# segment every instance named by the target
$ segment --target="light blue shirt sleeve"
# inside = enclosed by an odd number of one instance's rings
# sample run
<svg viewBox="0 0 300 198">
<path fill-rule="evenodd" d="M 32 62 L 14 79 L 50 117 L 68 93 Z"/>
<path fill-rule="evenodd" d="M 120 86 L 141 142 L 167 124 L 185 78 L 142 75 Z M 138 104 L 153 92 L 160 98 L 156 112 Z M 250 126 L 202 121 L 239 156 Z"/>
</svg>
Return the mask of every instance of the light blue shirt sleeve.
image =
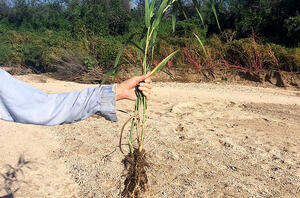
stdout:
<svg viewBox="0 0 300 198">
<path fill-rule="evenodd" d="M 85 119 L 94 114 L 97 114 L 111 121 L 116 122 L 117 118 L 115 111 L 115 93 L 113 90 L 113 85 L 104 86 L 97 88 L 88 88 L 78 92 L 73 92 L 57 94 L 47 94 L 25 83 L 14 78 L 4 70 L 0 69 L 0 119 L 8 121 L 17 122 L 28 124 L 47 125 L 57 125 L 67 123 L 71 123 Z"/>
</svg>

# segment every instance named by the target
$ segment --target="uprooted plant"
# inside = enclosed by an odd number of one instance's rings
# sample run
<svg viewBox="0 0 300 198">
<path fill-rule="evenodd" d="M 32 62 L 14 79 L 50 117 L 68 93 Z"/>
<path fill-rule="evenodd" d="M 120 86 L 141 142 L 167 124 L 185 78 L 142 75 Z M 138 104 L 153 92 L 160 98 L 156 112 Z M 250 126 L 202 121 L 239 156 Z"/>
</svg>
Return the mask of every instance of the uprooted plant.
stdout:
<svg viewBox="0 0 300 198">
<path fill-rule="evenodd" d="M 127 174 L 124 184 L 125 186 L 121 196 L 126 197 L 139 197 L 140 194 L 145 191 L 148 180 L 146 172 L 146 167 L 150 165 L 146 162 L 146 153 L 144 149 L 145 128 L 147 107 L 146 97 L 137 88 L 136 91 L 137 98 L 135 104 L 133 115 L 126 121 L 122 128 L 120 138 L 120 149 L 123 154 L 124 153 L 121 147 L 122 143 L 122 135 L 125 128 L 126 124 L 131 123 L 129 133 L 129 139 L 128 143 L 129 147 L 129 153 L 123 161 Z M 154 59 L 154 53 L 156 44 L 157 30 L 161 21 L 168 10 L 176 0 L 165 0 L 161 1 L 151 0 L 151 2 L 145 0 L 145 25 L 143 33 L 142 33 L 138 42 L 135 43 L 133 39 L 135 35 L 130 36 L 130 37 L 118 53 L 113 69 L 106 76 L 103 81 L 105 81 L 108 77 L 116 72 L 120 58 L 124 50 L 128 45 L 132 45 L 137 49 L 136 62 L 137 64 L 142 59 L 142 66 L 141 71 L 143 75 L 148 73 L 152 67 Z M 150 73 L 151 75 L 162 69 L 177 52 L 175 51 L 162 60 Z M 138 70 L 136 70 L 136 74 L 138 75 Z M 134 141 L 134 137 L 136 137 L 136 141 Z M 139 67 L 139 64 L 134 67 Z"/>
</svg>

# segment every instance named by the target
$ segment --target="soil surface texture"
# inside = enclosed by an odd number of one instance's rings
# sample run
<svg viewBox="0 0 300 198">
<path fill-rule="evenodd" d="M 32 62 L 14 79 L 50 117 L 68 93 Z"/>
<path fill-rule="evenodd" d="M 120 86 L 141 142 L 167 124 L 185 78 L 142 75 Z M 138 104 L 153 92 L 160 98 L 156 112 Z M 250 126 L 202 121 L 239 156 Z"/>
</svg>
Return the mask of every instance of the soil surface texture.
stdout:
<svg viewBox="0 0 300 198">
<path fill-rule="evenodd" d="M 149 187 L 143 197 L 168 198 L 197 197 L 299 197 L 300 191 L 300 91 L 294 88 L 267 88 L 225 83 L 154 83 L 152 99 L 148 104 L 148 115 L 144 148 L 150 166 L 147 170 Z M 33 198 L 120 197 L 124 188 L 126 173 L 121 160 L 125 158 L 118 148 L 120 131 L 123 124 L 131 115 L 135 102 L 127 101 L 118 101 L 117 106 L 118 123 L 112 123 L 102 118 L 94 117 L 72 124 L 48 127 L 20 124 L 0 121 L 0 174 L 0 197 L 7 195 L 7 186 L 16 191 L 14 198 Z M 40 75 L 29 74 L 18 78 L 48 93 L 76 91 L 89 87 L 95 87 L 98 85 L 81 84 L 56 80 Z M 30 162 L 22 166 L 11 183 L 4 179 L 8 172 L 19 167 L 22 156 Z M 128 137 L 128 127 L 123 133 L 123 143 L 126 144 Z M 123 145 L 123 150 L 128 153 L 127 145 Z"/>
</svg>

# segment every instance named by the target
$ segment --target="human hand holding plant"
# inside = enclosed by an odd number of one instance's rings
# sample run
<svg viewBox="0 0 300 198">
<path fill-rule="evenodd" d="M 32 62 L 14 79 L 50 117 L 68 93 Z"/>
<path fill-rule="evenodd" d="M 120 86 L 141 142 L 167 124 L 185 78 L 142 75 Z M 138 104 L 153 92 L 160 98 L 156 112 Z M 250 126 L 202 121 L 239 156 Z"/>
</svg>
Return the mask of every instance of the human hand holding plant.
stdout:
<svg viewBox="0 0 300 198">
<path fill-rule="evenodd" d="M 136 88 L 138 84 L 138 90 L 140 90 L 146 98 L 148 101 L 150 98 L 151 90 L 152 86 L 151 84 L 152 82 L 150 77 L 150 73 L 148 73 L 148 74 L 140 76 L 133 77 L 121 83 L 116 85 L 116 100 L 126 99 L 135 101 L 137 99 L 135 87 Z"/>
</svg>

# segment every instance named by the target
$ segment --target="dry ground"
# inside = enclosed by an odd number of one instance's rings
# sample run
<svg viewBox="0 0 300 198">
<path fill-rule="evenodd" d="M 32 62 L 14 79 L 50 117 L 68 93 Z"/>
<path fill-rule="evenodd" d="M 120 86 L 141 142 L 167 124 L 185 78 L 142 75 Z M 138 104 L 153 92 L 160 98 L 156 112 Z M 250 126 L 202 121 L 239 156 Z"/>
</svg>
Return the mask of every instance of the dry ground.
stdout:
<svg viewBox="0 0 300 198">
<path fill-rule="evenodd" d="M 280 88 L 267 88 L 225 84 L 207 84 L 154 83 L 152 99 L 149 103 L 146 140 L 145 148 L 152 166 L 148 169 L 150 184 L 146 197 L 166 197 L 170 198 L 183 197 L 300 197 L 300 91 Z M 23 168 L 23 175 L 18 173 L 18 178 L 24 182 L 14 182 L 13 189 L 21 187 L 15 195 L 16 198 L 71 197 L 119 197 L 123 187 L 124 173 L 121 161 L 123 157 L 118 148 L 119 135 L 121 127 L 130 114 L 133 107 L 133 102 L 119 101 L 116 108 L 129 113 L 118 112 L 119 123 L 111 123 L 103 119 L 91 118 L 74 124 L 51 127 L 47 127 L 0 122 L 0 173 L 5 173 L 7 169 L 6 164 L 15 166 L 20 155 L 24 154 L 25 159 L 32 161 Z M 77 90 L 96 85 L 87 85 L 54 80 L 43 76 L 27 75 L 19 78 L 47 92 L 60 92 Z M 5 191 L 1 189 L 0 196 L 5 195 Z M 0 187 L 4 183 L 0 178 Z"/>
</svg>

